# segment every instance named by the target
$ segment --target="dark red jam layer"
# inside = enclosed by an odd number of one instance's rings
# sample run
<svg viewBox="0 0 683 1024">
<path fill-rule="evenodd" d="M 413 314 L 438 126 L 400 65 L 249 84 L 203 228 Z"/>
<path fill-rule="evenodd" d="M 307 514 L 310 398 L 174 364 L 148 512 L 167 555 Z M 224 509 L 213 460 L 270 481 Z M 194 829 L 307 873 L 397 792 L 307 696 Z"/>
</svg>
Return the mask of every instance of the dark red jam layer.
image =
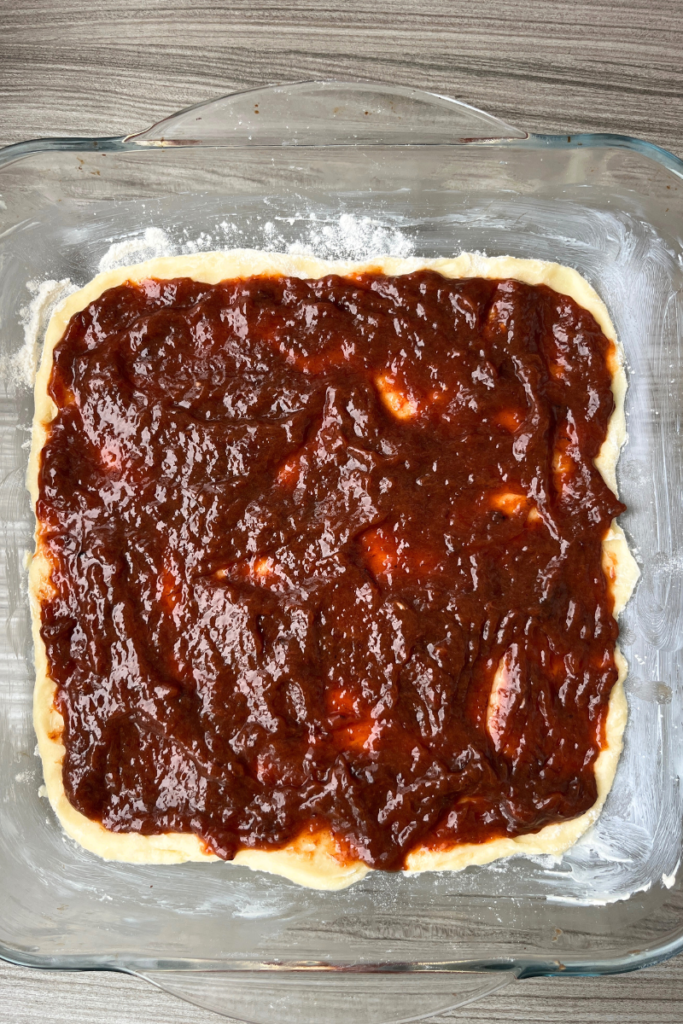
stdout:
<svg viewBox="0 0 683 1024">
<path fill-rule="evenodd" d="M 116 832 L 194 832 L 223 859 L 244 847 L 278 848 L 308 829 L 330 826 L 346 854 L 391 871 L 419 844 L 440 847 L 532 832 L 583 813 L 597 799 L 593 765 L 603 743 L 609 693 L 617 678 L 613 653 L 618 630 L 601 561 L 601 545 L 611 520 L 624 509 L 593 466 L 613 409 L 608 342 L 589 313 L 549 288 L 504 280 L 449 280 L 425 270 L 396 278 L 370 274 L 309 280 L 261 277 L 208 285 L 185 279 L 113 287 L 72 320 L 57 350 L 49 391 L 59 408 L 43 452 L 37 512 L 57 594 L 42 607 L 42 632 L 65 726 L 64 781 L 68 798 L 81 812 Z"/>
</svg>

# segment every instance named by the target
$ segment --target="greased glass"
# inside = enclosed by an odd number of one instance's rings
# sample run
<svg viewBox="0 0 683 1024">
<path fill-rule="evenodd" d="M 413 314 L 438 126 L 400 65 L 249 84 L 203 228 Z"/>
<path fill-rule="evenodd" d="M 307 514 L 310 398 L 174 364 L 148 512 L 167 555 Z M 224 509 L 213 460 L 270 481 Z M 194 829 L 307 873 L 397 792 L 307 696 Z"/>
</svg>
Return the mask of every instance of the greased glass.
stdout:
<svg viewBox="0 0 683 1024">
<path fill-rule="evenodd" d="M 0 401 L 0 727 L 0 955 L 15 962 L 45 968 L 106 968 L 135 972 L 189 1000 L 240 1019 L 277 1024 L 359 1019 L 360 1024 L 413 1019 L 477 998 L 519 976 L 618 972 L 651 963 L 683 950 L 680 775 L 683 669 L 683 163 L 667 152 L 635 139 L 608 135 L 533 136 L 454 100 L 390 86 L 322 82 L 255 90 L 194 107 L 128 139 L 39 140 L 0 150 L 0 348 L 4 385 Z M 606 300 L 628 358 L 628 439 L 617 473 L 627 511 L 622 520 L 643 576 L 622 618 L 622 646 L 629 662 L 629 725 L 614 789 L 596 826 L 562 860 L 518 858 L 455 874 L 373 875 L 342 893 L 321 893 L 227 864 L 150 867 L 104 863 L 66 839 L 39 789 L 41 778 L 31 721 L 32 660 L 24 559 L 31 546 L 32 521 L 24 480 L 32 405 L 26 374 L 52 299 L 106 268 L 164 254 L 236 247 L 313 251 L 322 256 L 360 259 L 376 254 L 450 256 L 464 250 L 553 260 L 576 267 Z"/>
</svg>

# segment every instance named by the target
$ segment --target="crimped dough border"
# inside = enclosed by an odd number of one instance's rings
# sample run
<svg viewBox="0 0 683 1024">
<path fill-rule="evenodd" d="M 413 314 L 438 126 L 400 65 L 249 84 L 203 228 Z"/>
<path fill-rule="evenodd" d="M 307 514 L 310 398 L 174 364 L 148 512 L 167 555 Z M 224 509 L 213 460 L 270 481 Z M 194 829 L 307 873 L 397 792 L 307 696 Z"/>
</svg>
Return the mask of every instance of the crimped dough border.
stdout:
<svg viewBox="0 0 683 1024">
<path fill-rule="evenodd" d="M 334 273 L 344 275 L 365 270 L 399 275 L 430 268 L 449 278 L 510 278 L 531 284 L 544 284 L 571 298 L 592 313 L 605 335 L 615 343 L 611 368 L 615 406 L 607 436 L 596 463 L 608 485 L 617 493 L 615 467 L 626 436 L 624 410 L 626 381 L 621 350 L 605 304 L 581 274 L 570 268 L 544 261 L 463 253 L 454 259 L 378 257 L 366 262 L 324 261 L 313 257 L 248 250 L 236 250 L 156 259 L 99 274 L 83 288 L 67 297 L 55 310 L 49 323 L 35 386 L 35 412 L 27 482 L 34 508 L 38 493 L 39 460 L 50 423 L 58 411 L 47 390 L 53 362 L 53 352 L 72 316 L 98 298 L 104 291 L 128 281 L 189 277 L 204 283 L 271 273 L 312 279 Z M 29 588 L 35 656 L 34 720 L 48 798 L 65 831 L 84 848 L 106 859 L 138 863 L 170 863 L 217 860 L 194 834 L 144 835 L 112 832 L 78 812 L 67 799 L 62 781 L 62 762 L 65 750 L 61 741 L 63 719 L 53 706 L 56 687 L 48 673 L 46 650 L 40 634 L 40 604 L 51 592 L 50 566 L 41 546 L 40 524 L 36 523 L 36 551 L 29 568 Z M 596 819 L 611 787 L 622 747 L 628 710 L 623 687 L 628 665 L 618 648 L 614 652 L 620 676 L 611 693 L 605 732 L 606 744 L 595 763 L 598 796 L 594 805 L 578 818 L 544 827 L 537 833 L 438 850 L 418 848 L 406 857 L 406 871 L 457 870 L 517 854 L 563 854 Z M 233 862 L 280 875 L 302 885 L 327 890 L 342 889 L 365 876 L 369 869 L 360 862 L 344 862 L 329 831 L 303 835 L 284 849 L 274 851 L 242 849 Z M 620 527 L 614 521 L 603 547 L 603 564 L 615 594 L 615 615 L 620 614 L 640 574 Z"/>
</svg>

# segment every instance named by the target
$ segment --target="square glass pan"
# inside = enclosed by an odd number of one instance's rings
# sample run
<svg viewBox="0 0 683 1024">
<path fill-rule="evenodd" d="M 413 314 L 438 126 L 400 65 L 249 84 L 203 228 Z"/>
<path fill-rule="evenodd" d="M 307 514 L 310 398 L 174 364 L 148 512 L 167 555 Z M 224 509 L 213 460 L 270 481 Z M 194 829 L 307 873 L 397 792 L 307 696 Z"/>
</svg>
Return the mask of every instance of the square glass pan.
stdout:
<svg viewBox="0 0 683 1024">
<path fill-rule="evenodd" d="M 260 1021 L 347 1020 L 350 1011 L 361 1021 L 406 1020 L 470 1000 L 518 975 L 616 972 L 633 969 L 683 950 L 682 816 L 679 787 L 683 706 L 683 162 L 642 141 L 618 136 L 532 136 L 454 100 L 406 89 L 328 81 L 237 94 L 182 112 L 139 135 L 122 139 L 39 140 L 0 151 L 0 352 L 3 368 L 0 421 L 0 956 L 39 968 L 132 970 L 193 1001 L 239 1018 Z M 597 825 L 562 860 L 518 858 L 454 874 L 374 875 L 340 894 L 308 891 L 281 879 L 224 864 L 143 867 L 104 863 L 65 838 L 39 788 L 42 779 L 31 721 L 32 663 L 24 559 L 31 547 L 32 521 L 24 480 L 32 405 L 31 389 L 21 379 L 61 281 L 80 286 L 101 269 L 157 255 L 234 247 L 308 250 L 327 257 L 363 258 L 375 254 L 450 256 L 464 250 L 554 260 L 577 268 L 606 300 L 628 359 L 628 439 L 617 474 L 629 510 L 621 519 L 641 566 L 642 579 L 622 618 L 622 648 L 627 656 L 630 717 L 615 786 Z"/>
</svg>

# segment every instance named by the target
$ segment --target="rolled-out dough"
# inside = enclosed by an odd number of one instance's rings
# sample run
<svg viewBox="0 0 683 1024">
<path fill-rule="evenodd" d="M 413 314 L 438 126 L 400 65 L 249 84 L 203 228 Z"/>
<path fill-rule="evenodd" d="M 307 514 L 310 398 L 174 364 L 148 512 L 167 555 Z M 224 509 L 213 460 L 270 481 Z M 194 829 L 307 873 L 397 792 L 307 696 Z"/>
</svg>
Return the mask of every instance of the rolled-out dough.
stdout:
<svg viewBox="0 0 683 1024">
<path fill-rule="evenodd" d="M 232 252 L 161 258 L 103 273 L 59 304 L 49 322 L 35 388 L 35 413 L 27 482 L 35 510 L 40 455 L 57 408 L 47 392 L 55 350 L 72 316 L 85 308 L 105 291 L 127 281 L 187 277 L 207 283 L 269 273 L 309 278 L 373 271 L 395 276 L 429 268 L 449 278 L 514 279 L 531 284 L 544 284 L 570 297 L 591 313 L 608 339 L 615 342 L 610 365 L 615 406 L 606 438 L 595 464 L 616 495 L 616 464 L 626 436 L 624 410 L 626 382 L 621 351 L 606 306 L 588 282 L 574 270 L 554 263 L 508 257 L 487 257 L 465 253 L 454 259 L 430 259 L 382 257 L 363 263 L 322 261 L 317 258 L 237 249 Z M 170 863 L 217 860 L 194 834 L 144 835 L 112 832 L 81 814 L 67 799 L 62 779 L 63 719 L 54 706 L 55 685 L 49 675 L 45 646 L 40 634 L 40 606 L 51 595 L 50 566 L 41 542 L 40 522 L 36 524 L 36 550 L 30 565 L 29 584 L 35 654 L 34 720 L 48 798 L 65 831 L 83 847 L 106 859 L 140 863 Z M 605 746 L 594 764 L 598 796 L 594 805 L 579 817 L 516 838 L 497 838 L 483 844 L 462 844 L 447 850 L 415 849 L 406 857 L 406 871 L 457 870 L 517 854 L 562 854 L 597 818 L 615 777 L 627 716 L 623 682 L 627 673 L 627 663 L 618 648 L 614 653 L 620 677 L 611 692 L 605 731 Z M 305 886 L 328 890 L 341 889 L 364 877 L 369 869 L 360 861 L 350 863 L 340 855 L 331 832 L 303 835 L 283 850 L 240 850 L 233 862 L 280 875 Z M 603 564 L 615 598 L 614 613 L 617 617 L 629 598 L 639 574 L 621 528 L 614 521 L 603 546 Z"/>
</svg>

